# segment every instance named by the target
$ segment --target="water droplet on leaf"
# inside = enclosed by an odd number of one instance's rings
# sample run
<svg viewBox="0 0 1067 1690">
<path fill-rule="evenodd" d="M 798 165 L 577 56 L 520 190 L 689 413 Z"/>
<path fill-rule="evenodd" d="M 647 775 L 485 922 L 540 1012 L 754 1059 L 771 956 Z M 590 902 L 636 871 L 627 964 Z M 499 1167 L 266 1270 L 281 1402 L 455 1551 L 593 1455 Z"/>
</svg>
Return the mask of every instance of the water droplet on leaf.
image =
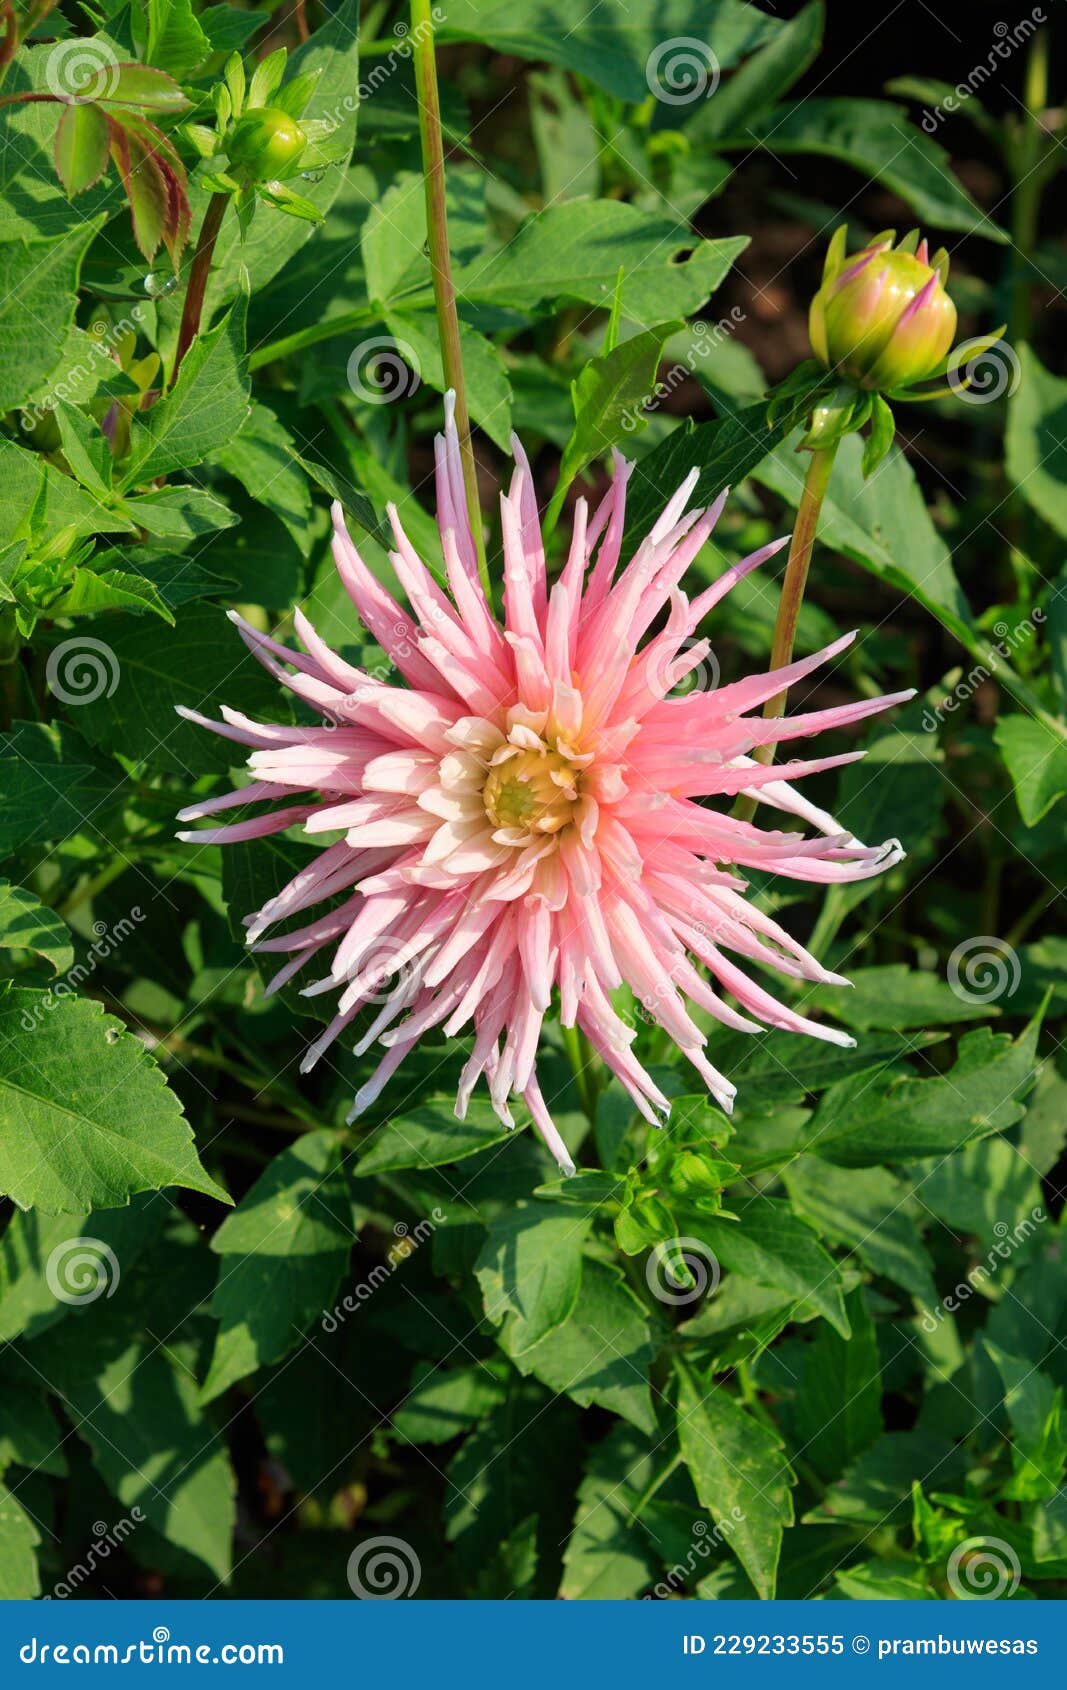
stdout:
<svg viewBox="0 0 1067 1690">
<path fill-rule="evenodd" d="M 149 272 L 144 279 L 144 290 L 151 298 L 161 298 L 170 294 L 178 287 L 178 278 L 172 274 L 164 272 Z"/>
<path fill-rule="evenodd" d="M 324 169 L 313 169 L 301 172 L 301 179 L 306 182 L 314 184 L 323 180 L 325 173 Z"/>
</svg>

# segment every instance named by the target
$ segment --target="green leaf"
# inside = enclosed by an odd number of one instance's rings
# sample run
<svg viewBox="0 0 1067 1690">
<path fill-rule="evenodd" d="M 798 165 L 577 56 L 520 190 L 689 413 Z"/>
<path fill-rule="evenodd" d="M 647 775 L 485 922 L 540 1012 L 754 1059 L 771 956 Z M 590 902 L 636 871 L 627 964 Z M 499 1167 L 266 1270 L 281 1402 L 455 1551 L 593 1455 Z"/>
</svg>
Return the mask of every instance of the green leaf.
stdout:
<svg viewBox="0 0 1067 1690">
<path fill-rule="evenodd" d="M 1067 1444 L 1064 1440 L 1063 1391 L 1055 1386 L 1046 1374 L 1034 1368 L 1029 1359 L 1009 1354 L 984 1337 L 983 1344 L 999 1374 L 1004 1388 L 1004 1405 L 1014 1433 L 1014 1476 L 1004 1494 L 1015 1499 L 1033 1501 L 1052 1501 L 1059 1490 L 1067 1461 Z"/>
<path fill-rule="evenodd" d="M 631 433 L 644 426 L 644 407 L 655 395 L 656 378 L 663 342 L 684 325 L 669 321 L 634 336 L 611 351 L 586 363 L 571 388 L 576 425 L 565 448 L 559 472 L 559 482 L 566 487 L 594 459 L 600 457 L 619 441 L 623 433 Z"/>
<path fill-rule="evenodd" d="M 884 183 L 912 207 L 924 224 L 983 235 L 999 243 L 1008 240 L 1003 230 L 976 206 L 953 174 L 948 153 L 910 123 L 906 108 L 883 100 L 811 97 L 794 105 L 775 108 L 752 123 L 744 123 L 729 145 L 747 151 L 763 142 L 780 154 L 808 153 L 835 158 Z"/>
<path fill-rule="evenodd" d="M 197 337 L 184 360 L 174 390 L 134 420 L 130 457 L 122 484 L 124 489 L 150 482 L 175 470 L 192 468 L 216 448 L 230 443 L 241 428 L 249 412 L 247 362 L 245 352 L 246 298 L 239 300 L 215 328 Z"/>
<path fill-rule="evenodd" d="M 885 1560 L 875 1558 L 834 1572 L 835 1581 L 841 1594 L 851 1600 L 926 1600 L 935 1598 L 935 1592 L 930 1589 L 920 1567 L 910 1568 L 899 1560 Z"/>
<path fill-rule="evenodd" d="M 371 1135 L 355 1169 L 357 1177 L 405 1168 L 434 1167 L 461 1160 L 513 1136 L 500 1122 L 486 1100 L 475 1097 L 471 1101 L 464 1121 L 455 1117 L 455 1100 L 451 1097 L 431 1098 L 424 1105 L 391 1120 Z"/>
<path fill-rule="evenodd" d="M 187 777 L 190 771 L 220 772 L 236 762 L 231 743 L 179 719 L 174 713 L 178 704 L 217 717 L 221 704 L 235 704 L 252 716 L 283 719 L 287 709 L 275 683 L 240 642 L 233 627 L 218 608 L 198 605 L 186 609 L 175 629 L 125 616 L 109 620 L 107 632 L 117 686 L 81 706 L 78 724 L 92 741 L 121 749 L 126 756 Z"/>
<path fill-rule="evenodd" d="M 678 1369 L 678 1433 L 681 1451 L 701 1504 L 708 1510 L 760 1596 L 766 1600 L 774 1597 L 783 1532 L 793 1521 L 790 1469 L 779 1437 L 751 1415 L 719 1384 L 705 1392 L 687 1370 Z"/>
<path fill-rule="evenodd" d="M 103 1479 L 127 1510 L 135 1508 L 166 1540 L 199 1559 L 221 1580 L 229 1578 L 235 1517 L 234 1478 L 226 1447 L 198 1404 L 196 1384 L 187 1367 L 171 1357 L 155 1336 L 137 1339 L 100 1368 L 89 1343 L 72 1357 L 69 1372 L 63 1379 L 63 1395 L 75 1413 L 77 1434 L 88 1444 Z"/>
<path fill-rule="evenodd" d="M 210 1312 L 221 1324 L 201 1398 L 208 1403 L 237 1381 L 280 1359 L 299 1342 L 311 1321 L 330 1306 L 347 1263 L 352 1241 L 348 1192 L 339 1164 L 340 1148 L 334 1133 L 324 1131 L 306 1134 L 273 1160 L 212 1238 L 212 1248 L 222 1259 Z"/>
<path fill-rule="evenodd" d="M 62 358 L 73 317 L 82 262 L 88 247 L 101 227 L 101 219 L 79 222 L 78 227 L 50 239 L 29 241 L 18 239 L 0 240 L 0 411 L 12 410 L 30 397 L 56 370 Z"/>
<path fill-rule="evenodd" d="M 1012 779 L 1020 815 L 1026 827 L 1034 827 L 1062 797 L 1067 790 L 1067 739 L 1036 718 L 1019 714 L 999 715 L 994 730 L 994 736 Z"/>
<path fill-rule="evenodd" d="M 715 90 L 714 97 L 696 105 L 695 114 L 685 127 L 691 145 L 702 146 L 734 131 L 745 128 L 796 82 L 817 56 L 822 44 L 824 11 L 822 0 L 812 0 L 724 83 Z"/>
<path fill-rule="evenodd" d="M 881 463 L 878 474 L 866 481 L 863 469 L 864 445 L 854 434 L 842 441 L 836 456 L 829 490 L 820 517 L 820 539 L 827 545 L 846 554 L 889 585 L 914 598 L 956 636 L 966 638 L 971 626 L 971 611 L 953 570 L 949 548 L 934 526 L 913 469 L 899 448 L 893 447 Z M 792 437 L 758 468 L 757 478 L 794 506 L 798 505 L 804 476 L 794 449 L 796 442 Z"/>
<path fill-rule="evenodd" d="M 863 1074 L 875 1068 L 887 1068 L 927 1042 L 921 1035 L 861 1035 L 852 1049 L 800 1036 L 793 1038 L 778 1032 L 767 1035 L 738 1035 L 716 1042 L 713 1060 L 731 1074 L 739 1089 L 739 1106 L 749 1113 L 777 1105 L 801 1102 L 809 1093 L 823 1091 L 851 1075 Z"/>
<path fill-rule="evenodd" d="M 201 487 L 171 486 L 123 500 L 123 508 L 138 525 L 157 538 L 183 542 L 200 538 L 236 524 L 238 517 L 228 506 Z"/>
<path fill-rule="evenodd" d="M 511 431 L 511 389 L 503 363 L 492 342 L 465 323 L 460 321 L 459 331 L 468 401 L 472 418 L 502 450 L 507 450 Z M 388 309 L 385 320 L 396 344 L 387 354 L 392 360 L 397 354 L 424 380 L 441 392 L 445 392 L 449 384 L 444 372 L 436 320 L 432 313 Z M 367 384 L 374 387 L 372 374 Z"/>
<path fill-rule="evenodd" d="M 846 1340 L 824 1322 L 819 1323 L 812 1341 L 803 1350 L 803 1367 L 796 1397 L 795 1432 L 807 1459 L 823 1477 L 832 1480 L 883 1432 L 881 1371 L 877 1339 L 862 1288 L 855 1289 L 846 1300 L 852 1336 Z"/>
<path fill-rule="evenodd" d="M 41 1589 L 35 1552 L 41 1538 L 32 1520 L 8 1489 L 0 1483 L 0 1600 L 23 1600 L 39 1596 Z"/>
<path fill-rule="evenodd" d="M 490 1221 L 488 1235 L 474 1268 L 482 1290 L 486 1315 L 496 1326 L 505 1323 L 499 1340 L 513 1358 L 531 1349 L 571 1315 L 577 1303 L 582 1281 L 582 1250 L 592 1217 L 578 1214 L 568 1206 L 536 1201 L 520 1202 Z"/>
<path fill-rule="evenodd" d="M 63 1448 L 64 1436 L 41 1388 L 4 1380 L 0 1385 L 0 1473 L 12 1464 L 64 1478 L 68 1470 Z"/>
<path fill-rule="evenodd" d="M 938 1489 L 948 1490 L 963 1471 L 963 1453 L 937 1432 L 918 1430 L 886 1433 L 852 1463 L 841 1480 L 831 1487 L 806 1519 L 813 1521 L 855 1522 L 881 1527 L 907 1519 L 910 1515 L 913 1483 L 916 1475 L 936 1475 Z"/>
<path fill-rule="evenodd" d="M 312 542 L 310 527 L 311 500 L 306 481 L 299 467 L 292 436 L 267 406 L 254 401 L 246 421 L 237 436 L 214 454 L 213 461 L 240 481 L 250 495 L 277 516 L 287 529 L 305 558 L 310 554 Z"/>
<path fill-rule="evenodd" d="M 469 303 L 530 310 L 547 300 L 574 299 L 598 306 L 610 307 L 620 267 L 624 274 L 621 296 L 622 317 L 646 326 L 698 312 L 748 243 L 746 237 L 696 241 L 686 226 L 670 218 L 617 200 L 552 205 L 528 218 L 508 244 L 460 269 L 455 278 L 456 291 Z"/>
<path fill-rule="evenodd" d="M 582 14 L 558 0 L 441 0 L 442 20 L 437 29 L 441 39 L 479 40 L 506 54 L 552 63 L 585 76 L 620 99 L 637 103 L 649 97 L 648 61 L 659 46 L 677 36 L 695 37 L 708 44 L 716 62 L 725 69 L 773 35 L 778 27 L 775 20 L 739 0 L 718 0 L 712 9 L 696 0 L 658 0 L 654 10 L 636 8 L 626 0 L 603 0 Z"/>
<path fill-rule="evenodd" d="M 711 1248 L 723 1268 L 775 1290 L 781 1291 L 820 1312 L 847 1340 L 850 1331 L 839 1271 L 835 1262 L 822 1248 L 814 1231 L 793 1214 L 787 1202 L 760 1196 L 739 1209 L 737 1221 L 700 1216 L 696 1211 L 686 1211 L 686 1224 Z"/>
<path fill-rule="evenodd" d="M 0 997 L 0 1189 L 21 1206 L 60 1212 L 125 1204 L 133 1193 L 178 1184 L 227 1202 L 226 1193 L 208 1176 L 197 1158 L 193 1137 L 178 1100 L 142 1044 L 96 1002 L 11 986 Z"/>
<path fill-rule="evenodd" d="M 1057 533 L 1067 536 L 1067 444 L 1064 439 L 1064 418 L 1067 407 L 1067 380 L 1046 369 L 1026 343 L 1018 348 L 1019 378 L 1010 395 L 1006 436 L 1006 463 L 1009 480 L 1022 496 Z"/>
<path fill-rule="evenodd" d="M 81 818 L 77 803 L 79 786 L 92 772 L 84 765 L 53 766 L 46 770 L 24 756 L 11 754 L 7 742 L 0 742 L 0 850 L 5 856 L 27 845 L 58 837 L 76 829 Z"/>
<path fill-rule="evenodd" d="M 69 404 L 61 403 L 55 409 L 55 415 L 68 465 L 79 481 L 90 491 L 106 497 L 110 495 L 113 462 L 107 437 L 92 418 Z"/>
<path fill-rule="evenodd" d="M 905 1288 L 931 1308 L 937 1301 L 932 1261 L 923 1244 L 920 1229 L 909 1210 L 907 1185 L 884 1169 L 837 1168 L 810 1156 L 798 1156 L 781 1171 L 793 1208 L 825 1237 L 852 1250 L 874 1272 Z"/>
<path fill-rule="evenodd" d="M 60 916 L 45 906 L 28 890 L 0 877 L 0 948 L 10 950 L 30 950 L 49 962 L 55 974 L 63 974 L 73 966 L 74 953 L 69 930 Z"/>
<path fill-rule="evenodd" d="M 849 970 L 852 989 L 818 988 L 804 994 L 805 1013 L 814 1005 L 823 1008 L 850 1028 L 858 1031 L 919 1029 L 987 1018 L 998 1013 L 995 1005 L 962 999 L 940 976 L 931 971 L 912 968 L 902 963 Z"/>
<path fill-rule="evenodd" d="M 578 1495 L 573 1528 L 564 1555 L 564 1574 L 559 1595 L 571 1600 L 623 1600 L 637 1598 L 654 1580 L 664 1557 L 656 1554 L 634 1516 L 633 1507 L 656 1465 L 645 1443 L 625 1424 L 617 1423 L 604 1441 L 594 1447 Z"/>
<path fill-rule="evenodd" d="M 54 155 L 57 173 L 69 195 L 76 195 L 92 187 L 99 181 L 107 166 L 109 147 L 108 120 L 100 106 L 90 103 L 64 105 L 56 130 Z"/>
<path fill-rule="evenodd" d="M 676 430 L 641 459 L 633 477 L 628 498 L 624 554 L 630 554 L 643 539 L 669 497 L 694 467 L 701 472 L 692 497 L 693 503 L 708 505 L 726 486 L 735 485 L 749 475 L 787 434 L 791 419 L 784 417 L 770 426 L 767 420 L 767 403 L 758 403 L 718 420 Z"/>
<path fill-rule="evenodd" d="M 1009 1127 L 1024 1114 L 1023 1099 L 1035 1076 L 1036 1046 L 1040 1023 L 1040 1013 L 1014 1041 L 983 1028 L 962 1037 L 955 1066 L 944 1076 L 923 1079 L 897 1077 L 877 1089 L 865 1088 L 861 1107 L 857 1108 L 856 1081 L 845 1082 L 825 1093 L 808 1128 L 808 1151 L 847 1168 L 947 1155 L 973 1140 Z"/>
<path fill-rule="evenodd" d="M 653 1353 L 646 1315 L 619 1273 L 594 1260 L 586 1260 L 583 1269 L 581 1295 L 569 1319 L 549 1333 L 540 1343 L 512 1358 L 522 1374 L 533 1374 L 552 1391 L 566 1393 L 583 1407 L 595 1402 L 619 1415 L 645 1432 L 656 1426 L 646 1377 Z"/>
<path fill-rule="evenodd" d="M 469 1430 L 504 1401 L 505 1389 L 483 1363 L 444 1371 L 427 1364 L 423 1375 L 408 1393 L 392 1417 L 393 1430 L 403 1441 L 415 1444 L 439 1444 L 448 1442 Z"/>
<path fill-rule="evenodd" d="M 148 62 L 180 80 L 184 79 L 208 57 L 213 48 L 194 12 L 191 0 L 147 0 L 149 32 L 145 57 Z"/>
</svg>

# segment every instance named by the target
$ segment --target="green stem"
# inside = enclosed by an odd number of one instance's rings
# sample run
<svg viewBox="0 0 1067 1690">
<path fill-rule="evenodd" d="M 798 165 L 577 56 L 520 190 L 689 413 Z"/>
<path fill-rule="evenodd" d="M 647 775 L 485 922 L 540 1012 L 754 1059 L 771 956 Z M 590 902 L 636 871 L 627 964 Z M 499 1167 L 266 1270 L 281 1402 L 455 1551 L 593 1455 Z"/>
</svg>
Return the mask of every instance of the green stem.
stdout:
<svg viewBox="0 0 1067 1690">
<path fill-rule="evenodd" d="M 431 0 L 411 0 L 412 34 L 426 200 L 429 252 L 445 385 L 455 391 L 455 413 L 469 516 L 484 590 L 489 597 L 490 589 L 462 362 L 459 327 L 448 237 L 443 139 L 436 67 Z"/>
<path fill-rule="evenodd" d="M 837 446 L 836 441 L 825 447 L 812 451 L 799 505 L 780 597 L 772 643 L 770 666 L 772 671 L 788 664 L 792 658 L 798 621 L 806 586 L 821 507 L 829 482 Z M 786 712 L 787 692 L 783 691 L 765 702 L 764 715 L 766 719 L 780 718 Z M 756 810 L 756 799 L 744 793 L 735 806 L 734 814 L 749 821 Z M 760 763 L 768 765 L 774 761 L 774 745 L 755 746 L 753 756 Z"/>
<path fill-rule="evenodd" d="M 630 1510 L 630 1519 L 628 1524 L 631 1528 L 640 1517 L 643 1510 L 663 1485 L 683 1463 L 680 1448 L 653 1477 Z"/>
<path fill-rule="evenodd" d="M 93 898 L 121 875 L 132 864 L 124 857 L 114 857 L 107 866 L 95 875 L 82 883 L 56 911 L 64 921 L 79 907 Z"/>
<path fill-rule="evenodd" d="M 598 1058 L 579 1028 L 573 1026 L 560 1029 L 583 1109 L 591 1125 L 595 1124 L 597 1098 L 599 1089 L 598 1080 Z"/>
<path fill-rule="evenodd" d="M 309 325 L 268 343 L 250 354 L 248 366 L 251 373 L 280 358 L 296 353 L 322 341 L 381 320 L 381 312 L 370 307 L 362 307 Z"/>
<path fill-rule="evenodd" d="M 1049 34 L 1042 28 L 1033 38 L 1028 57 L 1023 96 L 1024 112 L 1021 135 L 1013 154 L 1014 192 L 1012 202 L 1012 279 L 1008 337 L 1013 341 L 1029 340 L 1031 325 L 1031 275 L 1030 262 L 1037 239 L 1039 210 L 1045 177 L 1040 167 L 1045 134 L 1041 118 L 1048 104 L 1049 76 Z"/>
<path fill-rule="evenodd" d="M 176 379 L 183 359 L 199 330 L 207 284 L 217 238 L 229 200 L 229 194 L 217 191 L 210 199 L 203 220 L 187 286 L 172 374 L 172 381 Z"/>
</svg>

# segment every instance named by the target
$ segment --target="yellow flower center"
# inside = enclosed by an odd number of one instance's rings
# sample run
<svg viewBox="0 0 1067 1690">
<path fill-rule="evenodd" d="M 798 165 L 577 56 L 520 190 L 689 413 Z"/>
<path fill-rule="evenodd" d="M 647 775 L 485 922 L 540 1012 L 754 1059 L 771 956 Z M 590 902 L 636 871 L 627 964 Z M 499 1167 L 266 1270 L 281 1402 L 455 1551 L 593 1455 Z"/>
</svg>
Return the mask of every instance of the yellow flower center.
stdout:
<svg viewBox="0 0 1067 1690">
<path fill-rule="evenodd" d="M 559 831 L 571 820 L 573 807 L 578 797 L 578 773 L 565 757 L 554 751 L 517 750 L 491 767 L 483 791 L 485 810 L 494 827 L 553 833 Z"/>
</svg>

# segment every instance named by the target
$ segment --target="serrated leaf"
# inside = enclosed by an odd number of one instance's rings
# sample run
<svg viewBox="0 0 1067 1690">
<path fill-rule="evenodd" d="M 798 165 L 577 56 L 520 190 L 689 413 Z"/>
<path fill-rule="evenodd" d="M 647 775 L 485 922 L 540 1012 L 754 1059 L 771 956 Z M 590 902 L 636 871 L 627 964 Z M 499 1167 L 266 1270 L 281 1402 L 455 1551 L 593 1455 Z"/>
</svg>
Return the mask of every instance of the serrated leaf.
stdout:
<svg viewBox="0 0 1067 1690">
<path fill-rule="evenodd" d="M 176 627 L 171 628 L 130 617 L 116 617 L 107 623 L 107 640 L 118 681 L 113 690 L 81 705 L 78 725 L 92 741 L 121 749 L 124 755 L 188 777 L 189 771 L 220 772 L 233 764 L 232 745 L 176 717 L 178 703 L 216 717 L 223 703 L 237 704 L 251 715 L 278 719 L 286 708 L 276 685 L 243 647 L 220 609 L 195 604 L 184 611 Z"/>
<path fill-rule="evenodd" d="M 480 1283 L 488 1319 L 498 1326 L 507 1321 L 500 1340 L 513 1358 L 531 1349 L 571 1315 L 577 1303 L 582 1281 L 582 1249 L 592 1219 L 566 1206 L 540 1202 L 523 1202 L 507 1208 L 490 1222 L 487 1237 L 474 1269 Z"/>
<path fill-rule="evenodd" d="M 141 1043 L 95 1002 L 12 986 L 0 998 L 0 1189 L 22 1207 L 36 1206 L 52 1213 L 125 1204 L 134 1193 L 178 1184 L 228 1203 L 227 1193 L 210 1178 L 198 1160 L 192 1134 L 178 1099 Z"/>
<path fill-rule="evenodd" d="M 852 1336 L 845 1340 L 825 1322 L 819 1322 L 811 1342 L 804 1349 L 803 1369 L 797 1391 L 794 1428 L 805 1457 L 820 1474 L 831 1481 L 883 1432 L 881 1371 L 877 1339 L 862 1288 L 855 1289 L 846 1301 Z"/>
<path fill-rule="evenodd" d="M 483 1363 L 443 1371 L 427 1364 L 424 1376 L 416 1382 L 392 1417 L 393 1429 L 402 1440 L 415 1444 L 438 1444 L 448 1442 L 469 1430 L 503 1402 L 506 1390 Z"/>
<path fill-rule="evenodd" d="M 348 1192 L 340 1167 L 340 1147 L 334 1134 L 326 1131 L 306 1134 L 271 1162 L 212 1238 L 212 1250 L 222 1258 L 210 1312 L 221 1323 L 201 1398 L 208 1403 L 237 1381 L 284 1357 L 301 1339 L 310 1322 L 330 1307 L 346 1265 L 353 1239 Z"/>
<path fill-rule="evenodd" d="M 575 426 L 563 454 L 559 474 L 560 482 L 568 484 L 594 459 L 599 457 L 645 424 L 644 407 L 653 397 L 663 342 L 684 326 L 679 322 L 665 322 L 630 338 L 607 353 L 586 363 L 572 386 Z"/>
<path fill-rule="evenodd" d="M 267 406 L 255 401 L 238 435 L 214 454 L 214 462 L 242 483 L 249 495 L 270 509 L 285 526 L 305 558 L 310 554 L 312 542 L 310 527 L 311 499 L 305 478 L 299 466 L 292 436 Z"/>
<path fill-rule="evenodd" d="M 435 1167 L 463 1159 L 501 1142 L 512 1135 L 501 1123 L 487 1102 L 476 1097 L 471 1100 L 465 1120 L 456 1119 L 454 1098 L 428 1099 L 425 1105 L 395 1118 L 373 1133 L 355 1169 L 357 1177 L 404 1168 Z"/>
<path fill-rule="evenodd" d="M 872 1271 L 905 1288 L 930 1308 L 937 1302 L 932 1261 L 922 1241 L 921 1232 L 907 1205 L 907 1188 L 902 1181 L 884 1169 L 837 1168 L 813 1157 L 797 1156 L 782 1169 L 782 1177 L 795 1210 L 827 1239 L 853 1250 Z"/>
<path fill-rule="evenodd" d="M 697 241 L 684 224 L 621 201 L 603 200 L 552 205 L 528 218 L 507 245 L 460 268 L 455 278 L 456 291 L 470 303 L 531 310 L 547 300 L 576 299 L 597 306 L 610 307 L 621 266 L 624 276 L 621 292 L 621 316 L 640 325 L 651 325 L 698 312 L 748 244 L 747 236 Z"/>
<path fill-rule="evenodd" d="M 1067 738 L 1036 718 L 1019 714 L 999 716 L 994 731 L 994 736 L 1012 779 L 1020 815 L 1026 827 L 1034 827 L 1067 792 Z"/>
<path fill-rule="evenodd" d="M 700 1502 L 709 1511 L 761 1598 L 773 1599 L 783 1533 L 794 1517 L 790 1485 L 791 1474 L 780 1438 L 753 1417 L 719 1384 L 703 1390 L 688 1370 L 678 1372 L 678 1433 L 681 1452 Z"/>
<path fill-rule="evenodd" d="M 697 46 L 706 41 L 715 63 L 725 69 L 777 33 L 777 21 L 740 0 L 717 0 L 714 8 L 689 0 L 658 0 L 655 9 L 636 8 L 626 0 L 603 0 L 583 14 L 549 0 L 441 0 L 438 28 L 443 38 L 486 42 L 501 52 L 559 65 L 584 76 L 625 101 L 638 103 L 648 98 L 648 61 L 662 43 L 676 37 L 698 37 Z"/>
<path fill-rule="evenodd" d="M 945 1076 L 925 1079 L 897 1077 L 883 1087 L 865 1089 L 861 1108 L 855 1106 L 855 1082 L 845 1082 L 825 1093 L 807 1130 L 806 1150 L 845 1167 L 864 1167 L 949 1154 L 975 1139 L 1010 1126 L 1024 1113 L 1024 1099 L 1035 1076 L 1039 1016 L 1014 1040 L 982 1028 L 961 1038 L 956 1064 Z"/>
<path fill-rule="evenodd" d="M 41 1538 L 32 1520 L 6 1486 L 0 1484 L 0 1600 L 23 1600 L 39 1596 L 41 1588 L 35 1552 Z"/>
<path fill-rule="evenodd" d="M 100 106 L 90 103 L 64 105 L 56 130 L 54 152 L 56 170 L 68 194 L 75 195 L 85 191 L 98 182 L 107 166 L 109 146 L 109 130 L 107 118 Z"/>
<path fill-rule="evenodd" d="M 179 79 L 185 78 L 205 60 L 213 50 L 212 44 L 197 18 L 190 0 L 147 0 L 149 30 L 146 57 L 148 63 Z"/>
<path fill-rule="evenodd" d="M 847 1340 L 849 1329 L 839 1269 L 820 1244 L 816 1233 L 794 1214 L 786 1201 L 759 1196 L 738 1208 L 738 1220 L 729 1221 L 686 1211 L 686 1224 L 712 1250 L 724 1269 L 787 1295 L 818 1310 Z"/>
<path fill-rule="evenodd" d="M 246 299 L 243 295 L 215 328 L 198 336 L 184 359 L 174 390 L 133 421 L 130 458 L 122 485 L 126 489 L 149 482 L 176 469 L 188 469 L 199 463 L 213 450 L 232 441 L 248 417 L 248 381 L 245 336 Z"/>
<path fill-rule="evenodd" d="M 48 240 L 0 240 L 0 412 L 12 409 L 24 402 L 53 374 L 62 358 L 74 314 L 76 293 L 84 254 L 102 224 L 97 218 Z"/>
<path fill-rule="evenodd" d="M 652 1357 L 651 1334 L 644 1311 L 619 1275 L 594 1259 L 584 1262 L 580 1297 L 569 1319 L 553 1329 L 540 1343 L 512 1358 L 522 1374 L 532 1374 L 553 1391 L 566 1393 L 582 1406 L 596 1403 L 618 1414 L 641 1430 L 650 1432 L 656 1424 L 646 1377 Z M 505 1329 L 502 1340 L 506 1349 L 508 1334 Z"/>
<path fill-rule="evenodd" d="M 49 962 L 56 975 L 66 972 L 73 965 L 74 953 L 69 929 L 58 914 L 44 905 L 27 889 L 0 877 L 0 949 L 28 949 Z"/>
</svg>

